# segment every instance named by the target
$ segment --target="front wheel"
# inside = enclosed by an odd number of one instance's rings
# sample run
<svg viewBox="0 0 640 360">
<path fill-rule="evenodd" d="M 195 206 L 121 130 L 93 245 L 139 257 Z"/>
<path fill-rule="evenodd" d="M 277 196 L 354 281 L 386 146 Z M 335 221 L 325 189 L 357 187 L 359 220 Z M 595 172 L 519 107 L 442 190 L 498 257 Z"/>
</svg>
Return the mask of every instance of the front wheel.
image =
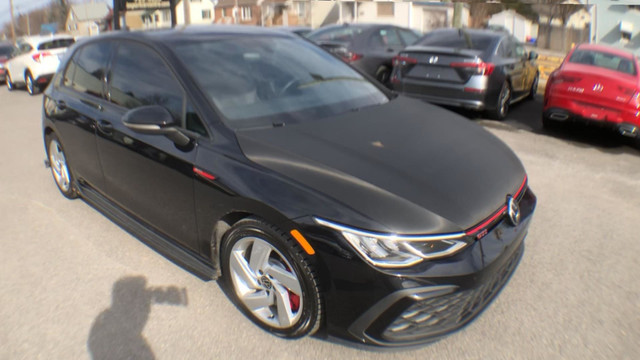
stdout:
<svg viewBox="0 0 640 360">
<path fill-rule="evenodd" d="M 69 199 L 75 199 L 78 195 L 75 187 L 74 178 L 68 164 L 64 150 L 57 136 L 53 133 L 46 136 L 47 151 L 47 155 L 53 177 L 56 184 L 62 194 Z"/>
<path fill-rule="evenodd" d="M 5 83 L 8 90 L 8 91 L 12 91 L 15 89 L 15 85 L 12 81 L 11 77 L 8 71 L 7 70 L 6 76 Z"/>
<path fill-rule="evenodd" d="M 539 79 L 539 73 L 536 73 L 536 75 L 532 83 L 529 94 L 528 93 L 527 99 L 531 100 L 534 99 L 538 89 Z"/>
<path fill-rule="evenodd" d="M 221 251 L 222 275 L 222 284 L 227 294 L 239 309 L 256 324 L 275 335 L 287 338 L 297 338 L 314 333 L 320 327 L 322 312 L 318 279 L 311 261 L 292 237 L 260 219 L 248 218 L 238 222 L 228 231 L 223 240 Z"/>
</svg>

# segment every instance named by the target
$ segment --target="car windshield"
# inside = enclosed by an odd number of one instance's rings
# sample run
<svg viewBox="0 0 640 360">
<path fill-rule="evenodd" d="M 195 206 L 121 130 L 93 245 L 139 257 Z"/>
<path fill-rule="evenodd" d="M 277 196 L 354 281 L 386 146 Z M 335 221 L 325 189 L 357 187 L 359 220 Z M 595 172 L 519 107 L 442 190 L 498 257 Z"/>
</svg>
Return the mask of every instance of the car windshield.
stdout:
<svg viewBox="0 0 640 360">
<path fill-rule="evenodd" d="M 332 116 L 364 107 L 387 102 L 388 98 L 383 92 L 357 72 L 338 59 L 304 39 L 273 36 L 226 36 L 207 40 L 184 41 L 174 45 L 174 51 L 225 118 L 230 127 L 237 128 L 306 121 Z"/>
<path fill-rule="evenodd" d="M 4 45 L 6 46 L 0 46 L 0 57 L 7 57 L 11 55 L 14 51 L 14 47 L 12 46 L 8 46 Z"/>
<path fill-rule="evenodd" d="M 569 60 L 570 63 L 574 63 L 590 65 L 608 69 L 631 75 L 637 75 L 637 70 L 632 60 L 624 57 L 609 53 L 591 50 L 576 49 Z"/>
<path fill-rule="evenodd" d="M 483 34 L 471 34 L 462 30 L 457 31 L 435 31 L 428 34 L 414 44 L 415 45 L 452 48 L 461 49 L 468 49 L 485 51 L 491 45 L 495 38 L 495 36 Z"/>
</svg>

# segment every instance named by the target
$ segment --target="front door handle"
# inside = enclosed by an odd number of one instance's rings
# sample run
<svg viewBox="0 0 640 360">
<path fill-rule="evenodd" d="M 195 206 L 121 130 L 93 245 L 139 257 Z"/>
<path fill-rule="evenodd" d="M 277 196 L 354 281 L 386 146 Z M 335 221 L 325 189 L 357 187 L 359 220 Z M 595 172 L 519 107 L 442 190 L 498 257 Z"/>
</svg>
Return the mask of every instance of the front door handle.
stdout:
<svg viewBox="0 0 640 360">
<path fill-rule="evenodd" d="M 112 134 L 113 130 L 113 126 L 111 123 L 111 122 L 104 120 L 100 120 L 97 122 L 97 126 L 100 131 L 104 133 L 109 135 Z"/>
<path fill-rule="evenodd" d="M 56 107 L 60 110 L 66 110 L 67 106 L 64 100 L 58 100 L 54 103 L 56 103 Z"/>
</svg>

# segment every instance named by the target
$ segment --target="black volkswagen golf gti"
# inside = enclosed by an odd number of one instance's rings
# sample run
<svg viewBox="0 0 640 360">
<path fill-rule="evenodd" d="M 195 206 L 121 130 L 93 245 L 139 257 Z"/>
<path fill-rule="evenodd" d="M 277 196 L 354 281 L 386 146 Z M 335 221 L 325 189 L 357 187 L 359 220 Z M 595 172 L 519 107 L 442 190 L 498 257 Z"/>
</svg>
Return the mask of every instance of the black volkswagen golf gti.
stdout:
<svg viewBox="0 0 640 360">
<path fill-rule="evenodd" d="M 43 130 L 47 160 L 58 188 L 68 198 L 80 197 L 140 239 L 203 279 L 219 279 L 228 296 L 253 322 L 275 335 L 292 338 L 311 334 L 376 346 L 404 346 L 421 344 L 451 332 L 472 320 L 502 288 L 516 267 L 523 252 L 523 244 L 536 202 L 521 162 L 507 146 L 480 127 L 439 107 L 392 93 L 337 58 L 298 36 L 258 28 L 209 26 L 136 33 L 115 33 L 81 41 L 68 51 L 44 97 Z"/>
</svg>

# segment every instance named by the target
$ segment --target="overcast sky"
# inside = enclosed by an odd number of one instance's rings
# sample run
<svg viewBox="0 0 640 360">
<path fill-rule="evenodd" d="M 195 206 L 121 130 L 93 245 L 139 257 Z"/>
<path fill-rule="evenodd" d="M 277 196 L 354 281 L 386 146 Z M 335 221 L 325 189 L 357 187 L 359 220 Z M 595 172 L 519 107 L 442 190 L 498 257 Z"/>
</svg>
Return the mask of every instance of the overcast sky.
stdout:
<svg viewBox="0 0 640 360">
<path fill-rule="evenodd" d="M 43 7 L 50 3 L 53 0 L 13 0 L 14 12 L 14 16 L 17 18 L 20 13 L 25 13 L 31 10 Z M 0 28 L 10 21 L 10 9 L 9 0 L 0 0 Z M 72 0 L 73 3 L 90 2 L 90 0 Z M 106 2 L 112 6 L 113 0 L 106 0 Z"/>
</svg>

